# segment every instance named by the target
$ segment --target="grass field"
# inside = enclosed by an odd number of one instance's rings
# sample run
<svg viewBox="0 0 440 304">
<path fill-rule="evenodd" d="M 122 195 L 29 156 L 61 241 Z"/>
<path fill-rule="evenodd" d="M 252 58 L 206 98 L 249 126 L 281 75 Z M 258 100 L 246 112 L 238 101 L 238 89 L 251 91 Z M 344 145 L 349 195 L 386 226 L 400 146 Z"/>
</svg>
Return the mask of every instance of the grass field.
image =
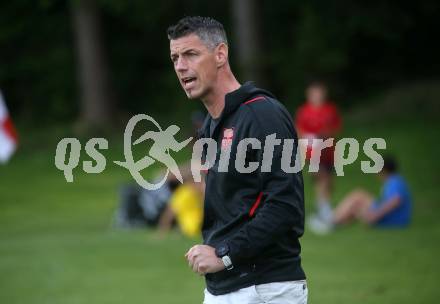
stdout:
<svg viewBox="0 0 440 304">
<path fill-rule="evenodd" d="M 131 179 L 127 172 L 109 162 L 123 158 L 119 147 L 113 152 L 111 140 L 107 169 L 100 175 L 86 175 L 78 169 L 74 171 L 75 181 L 69 185 L 54 165 L 56 141 L 51 141 L 43 134 L 36 134 L 27 147 L 25 138 L 23 148 L 8 165 L 0 167 L 0 303 L 54 303 L 58 304 L 101 303 L 202 303 L 203 279 L 193 274 L 187 267 L 183 255 L 196 240 L 188 240 L 175 233 L 161 239 L 153 231 L 135 230 L 114 230 L 110 228 L 111 218 L 117 203 L 117 189 L 120 184 Z M 387 140 L 388 150 L 397 155 L 402 164 L 402 170 L 412 189 L 415 202 L 413 224 L 409 229 L 397 231 L 381 231 L 358 226 L 342 229 L 328 236 L 318 237 L 307 231 L 302 239 L 303 253 L 303 265 L 308 276 L 310 304 L 352 303 L 437 303 L 440 293 L 438 287 L 440 277 L 438 257 L 440 253 L 439 188 L 440 175 L 438 134 L 439 126 L 437 122 L 401 122 L 390 125 L 372 124 L 353 124 L 346 126 L 344 135 L 361 139 L 369 137 L 382 137 Z M 357 163 L 347 167 L 346 176 L 336 178 L 335 202 L 353 187 L 363 186 L 377 193 L 380 185 L 375 176 L 362 174 Z M 306 175 L 307 213 L 312 211 L 312 202 L 310 180 Z M 47 144 L 34 144 L 40 136 Z"/>
</svg>

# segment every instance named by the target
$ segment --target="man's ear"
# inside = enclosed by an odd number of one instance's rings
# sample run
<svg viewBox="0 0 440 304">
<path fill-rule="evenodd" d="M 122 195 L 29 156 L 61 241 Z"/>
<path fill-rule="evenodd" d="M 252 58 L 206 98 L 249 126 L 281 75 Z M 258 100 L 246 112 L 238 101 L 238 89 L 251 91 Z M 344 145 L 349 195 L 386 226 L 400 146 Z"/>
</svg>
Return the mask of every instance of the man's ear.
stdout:
<svg viewBox="0 0 440 304">
<path fill-rule="evenodd" d="M 222 66 L 228 62 L 228 46 L 224 43 L 220 43 L 216 48 L 215 52 L 215 56 L 217 64 L 217 67 L 221 67 Z"/>
</svg>

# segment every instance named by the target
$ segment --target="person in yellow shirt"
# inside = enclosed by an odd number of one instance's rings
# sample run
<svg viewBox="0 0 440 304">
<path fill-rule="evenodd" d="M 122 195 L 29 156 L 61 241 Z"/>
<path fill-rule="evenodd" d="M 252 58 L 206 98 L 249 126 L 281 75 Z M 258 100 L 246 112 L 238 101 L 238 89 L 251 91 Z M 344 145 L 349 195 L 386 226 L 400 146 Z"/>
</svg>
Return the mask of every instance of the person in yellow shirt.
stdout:
<svg viewBox="0 0 440 304">
<path fill-rule="evenodd" d="M 176 220 L 178 226 L 183 235 L 187 237 L 194 238 L 198 237 L 200 235 L 203 218 L 203 207 L 204 185 L 203 183 L 185 183 L 178 187 L 173 194 L 167 207 L 164 211 L 159 221 L 159 230 L 162 232 L 170 231 L 173 221 Z"/>
</svg>

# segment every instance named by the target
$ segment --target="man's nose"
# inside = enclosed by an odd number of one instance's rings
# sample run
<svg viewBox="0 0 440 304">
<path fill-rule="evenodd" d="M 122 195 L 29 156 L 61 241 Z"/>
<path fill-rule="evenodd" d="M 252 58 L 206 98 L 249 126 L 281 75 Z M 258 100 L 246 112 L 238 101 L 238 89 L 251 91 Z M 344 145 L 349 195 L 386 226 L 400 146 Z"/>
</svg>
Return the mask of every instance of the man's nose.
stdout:
<svg viewBox="0 0 440 304">
<path fill-rule="evenodd" d="M 177 60 L 175 68 L 177 72 L 178 70 L 179 72 L 184 71 L 188 69 L 186 61 L 184 60 L 185 59 L 179 56 L 179 58 Z"/>
</svg>

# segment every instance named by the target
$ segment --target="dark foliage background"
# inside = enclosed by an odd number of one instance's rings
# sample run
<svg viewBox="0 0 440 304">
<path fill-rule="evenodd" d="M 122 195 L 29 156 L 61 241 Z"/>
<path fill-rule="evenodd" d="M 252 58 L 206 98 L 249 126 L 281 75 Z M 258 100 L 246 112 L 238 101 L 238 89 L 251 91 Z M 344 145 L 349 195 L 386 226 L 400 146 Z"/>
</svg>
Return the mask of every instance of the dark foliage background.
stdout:
<svg viewBox="0 0 440 304">
<path fill-rule="evenodd" d="M 260 44 L 259 56 L 256 62 L 261 72 L 259 82 L 279 96 L 292 112 L 303 99 L 304 85 L 312 79 L 319 78 L 330 82 L 333 96 L 345 110 L 392 87 L 435 80 L 440 69 L 438 36 L 440 7 L 436 1 L 282 1 L 257 1 L 252 17 L 256 22 Z M 100 17 L 102 39 L 109 69 L 110 84 L 116 100 L 116 113 L 131 113 L 145 112 L 161 115 L 173 115 L 199 107 L 198 103 L 189 103 L 180 89 L 169 60 L 169 45 L 165 32 L 167 27 L 185 15 L 210 15 L 224 23 L 231 43 L 231 59 L 234 70 L 240 75 L 244 74 L 237 62 L 238 41 L 232 18 L 233 2 L 210 2 L 198 0 L 175 1 L 108 0 L 97 2 L 97 10 Z M 72 9 L 82 1 L 43 0 L 37 1 L 16 0 L 0 2 L 0 85 L 13 115 L 17 120 L 44 123 L 77 120 L 81 111 L 72 17 Z"/>
</svg>

